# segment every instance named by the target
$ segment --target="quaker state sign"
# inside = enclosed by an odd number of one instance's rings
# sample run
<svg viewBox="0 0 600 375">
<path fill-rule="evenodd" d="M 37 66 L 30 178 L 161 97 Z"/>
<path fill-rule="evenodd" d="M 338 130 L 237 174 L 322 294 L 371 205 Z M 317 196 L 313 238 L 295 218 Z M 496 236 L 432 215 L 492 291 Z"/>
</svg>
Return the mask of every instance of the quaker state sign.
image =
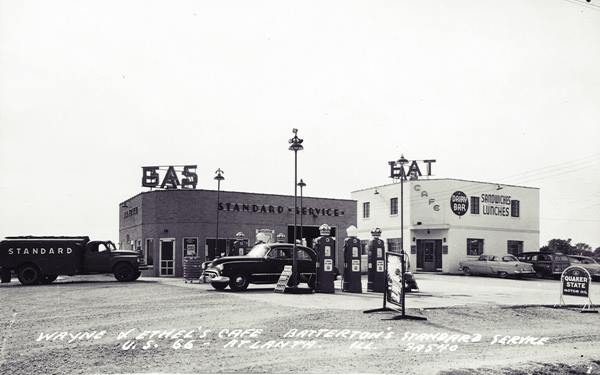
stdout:
<svg viewBox="0 0 600 375">
<path fill-rule="evenodd" d="M 564 270 L 561 277 L 562 290 L 562 294 L 566 295 L 582 297 L 589 297 L 589 290 L 591 279 L 589 272 L 585 269 L 581 267 L 575 266 L 571 266 Z"/>
</svg>

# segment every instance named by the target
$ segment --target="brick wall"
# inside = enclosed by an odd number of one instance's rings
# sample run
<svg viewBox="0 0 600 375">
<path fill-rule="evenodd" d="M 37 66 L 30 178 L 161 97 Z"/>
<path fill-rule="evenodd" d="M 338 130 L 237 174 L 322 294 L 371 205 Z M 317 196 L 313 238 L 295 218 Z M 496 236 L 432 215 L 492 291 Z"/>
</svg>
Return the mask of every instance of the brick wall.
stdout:
<svg viewBox="0 0 600 375">
<path fill-rule="evenodd" d="M 125 218 L 121 207 L 120 228 L 120 241 L 124 243 L 127 233 L 132 240 L 142 239 L 143 245 L 148 237 L 153 239 L 154 269 L 149 273 L 159 275 L 159 242 L 161 238 L 175 238 L 176 259 L 175 276 L 183 276 L 183 237 L 198 238 L 198 256 L 205 257 L 205 240 L 216 236 L 217 192 L 212 190 L 156 190 L 142 193 L 126 201 L 128 206 L 139 205 L 137 214 Z M 290 196 L 220 191 L 219 238 L 234 238 L 236 233 L 240 231 L 246 234 L 252 244 L 255 239 L 255 230 L 260 229 L 273 229 L 275 234 L 282 233 L 288 236 L 288 225 L 293 226 L 294 220 L 294 197 Z M 324 223 L 336 228 L 336 236 L 337 266 L 341 271 L 343 267 L 343 239 L 347 237 L 346 228 L 356 224 L 356 202 L 351 200 L 304 197 L 303 202 L 304 209 L 303 226 L 319 226 Z M 296 224 L 300 225 L 300 215 Z"/>
</svg>

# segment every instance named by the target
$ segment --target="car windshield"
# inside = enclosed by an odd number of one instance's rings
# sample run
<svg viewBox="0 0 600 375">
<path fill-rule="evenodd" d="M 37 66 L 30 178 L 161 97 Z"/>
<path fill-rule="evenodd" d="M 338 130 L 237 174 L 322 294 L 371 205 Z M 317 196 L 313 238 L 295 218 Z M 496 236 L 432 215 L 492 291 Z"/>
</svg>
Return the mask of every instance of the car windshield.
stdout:
<svg viewBox="0 0 600 375">
<path fill-rule="evenodd" d="M 106 244 L 107 248 L 111 251 L 115 251 L 116 250 L 116 246 L 115 245 L 112 241 L 110 241 L 106 242 Z"/>
<path fill-rule="evenodd" d="M 264 257 L 270 249 L 270 247 L 266 244 L 259 244 L 257 245 L 256 245 L 251 249 L 247 255 L 249 257 Z"/>
<path fill-rule="evenodd" d="M 567 262 L 569 261 L 567 257 L 564 255 L 555 255 L 557 254 L 553 255 L 553 260 L 556 261 L 563 261 Z"/>
<path fill-rule="evenodd" d="M 568 258 L 571 263 L 582 263 L 582 261 L 578 260 L 580 259 L 570 257 Z"/>
<path fill-rule="evenodd" d="M 502 261 L 507 262 L 514 262 L 518 261 L 518 259 L 512 255 L 507 255 L 502 257 Z"/>
</svg>

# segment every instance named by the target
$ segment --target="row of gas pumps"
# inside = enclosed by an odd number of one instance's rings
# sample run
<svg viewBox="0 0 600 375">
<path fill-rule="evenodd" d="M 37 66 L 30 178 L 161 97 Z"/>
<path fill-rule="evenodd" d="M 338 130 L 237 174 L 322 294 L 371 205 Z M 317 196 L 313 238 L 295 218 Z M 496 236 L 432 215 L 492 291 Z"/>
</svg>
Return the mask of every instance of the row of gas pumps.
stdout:
<svg viewBox="0 0 600 375">
<path fill-rule="evenodd" d="M 324 224 L 319 227 L 320 236 L 313 240 L 313 249 L 317 255 L 316 266 L 315 292 L 324 293 L 335 293 L 334 283 L 336 276 L 334 266 L 336 262 L 336 240 L 331 235 L 331 228 L 328 224 Z M 380 238 L 381 230 L 377 228 L 371 232 L 372 237 L 368 242 L 367 246 L 368 254 L 367 259 L 368 263 L 367 276 L 367 291 L 385 293 L 385 253 L 384 241 Z M 343 254 L 344 258 L 342 292 L 362 293 L 361 266 L 362 259 L 361 242 L 356 236 L 350 236 L 344 239 Z M 243 233 L 238 232 L 233 247 L 227 255 L 231 256 L 245 255 L 250 251 L 248 240 Z M 281 234 L 277 236 L 277 242 L 285 242 L 285 235 Z"/>
</svg>

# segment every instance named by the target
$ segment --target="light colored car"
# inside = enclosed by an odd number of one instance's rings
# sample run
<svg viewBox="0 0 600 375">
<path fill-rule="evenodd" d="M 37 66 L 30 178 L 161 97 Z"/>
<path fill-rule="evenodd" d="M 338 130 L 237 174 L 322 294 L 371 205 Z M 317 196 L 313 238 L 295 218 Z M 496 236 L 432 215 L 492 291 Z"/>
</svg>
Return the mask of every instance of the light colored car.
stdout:
<svg viewBox="0 0 600 375">
<path fill-rule="evenodd" d="M 461 269 L 465 275 L 483 275 L 496 276 L 504 278 L 511 276 L 522 277 L 535 276 L 535 272 L 531 264 L 519 261 L 515 256 L 508 254 L 500 256 L 492 255 L 480 255 L 478 259 L 461 261 L 459 264 L 459 269 Z"/>
<path fill-rule="evenodd" d="M 584 256 L 569 255 L 567 256 L 572 266 L 573 265 L 580 266 L 588 271 L 593 280 L 600 280 L 600 264 L 594 259 L 590 257 Z"/>
</svg>

